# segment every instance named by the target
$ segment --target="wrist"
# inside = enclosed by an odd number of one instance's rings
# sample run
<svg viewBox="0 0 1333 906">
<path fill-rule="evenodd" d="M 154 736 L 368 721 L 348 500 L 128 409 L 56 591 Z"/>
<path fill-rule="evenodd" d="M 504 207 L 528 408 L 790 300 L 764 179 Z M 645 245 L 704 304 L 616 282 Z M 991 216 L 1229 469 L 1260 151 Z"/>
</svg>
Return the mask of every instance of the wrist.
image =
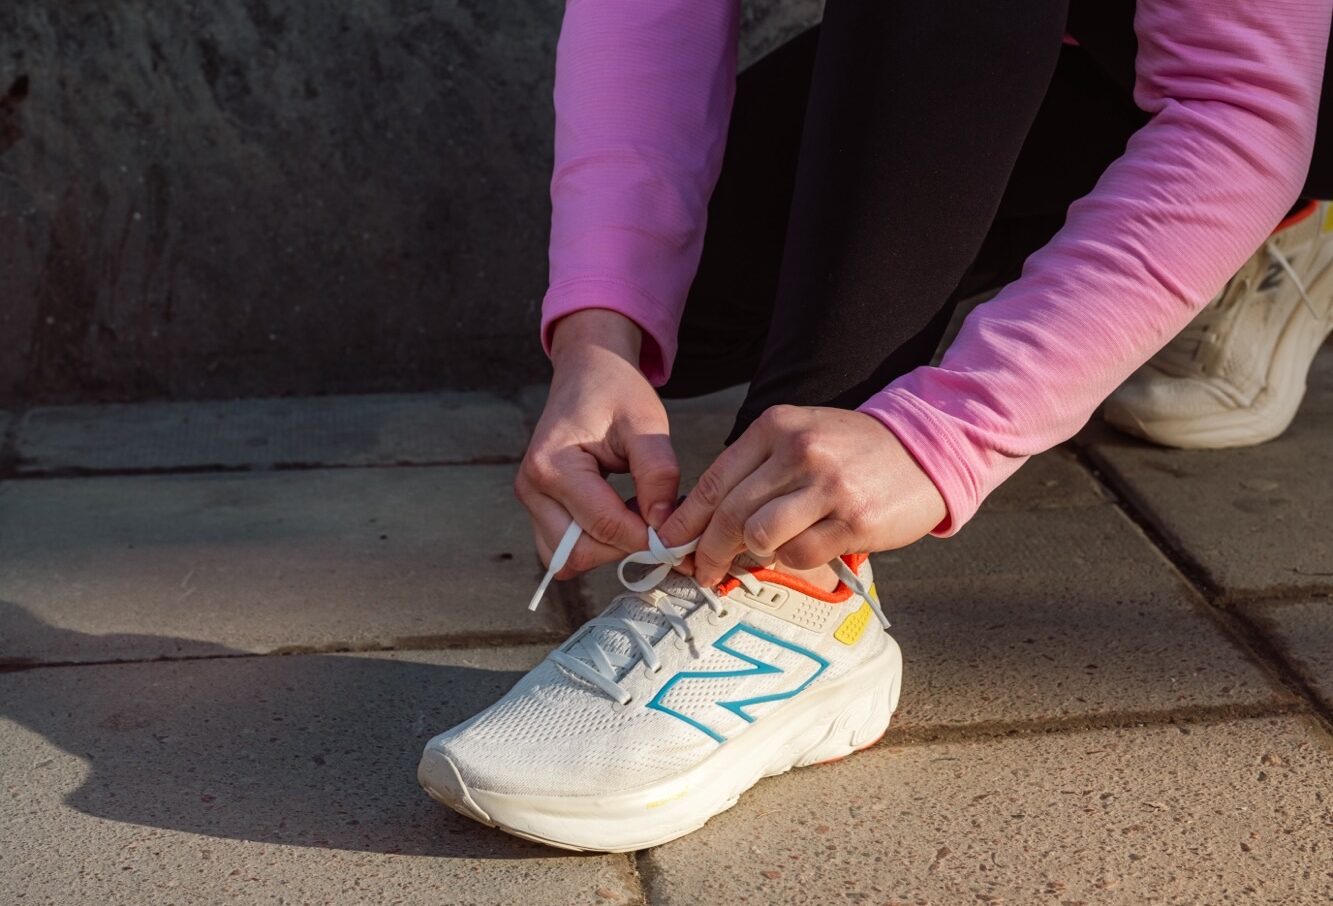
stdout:
<svg viewBox="0 0 1333 906">
<path fill-rule="evenodd" d="M 620 313 L 606 309 L 584 309 L 562 317 L 552 327 L 550 348 L 552 364 L 558 368 L 595 350 L 603 350 L 621 357 L 638 369 L 642 343 L 642 331 L 636 323 Z"/>
</svg>

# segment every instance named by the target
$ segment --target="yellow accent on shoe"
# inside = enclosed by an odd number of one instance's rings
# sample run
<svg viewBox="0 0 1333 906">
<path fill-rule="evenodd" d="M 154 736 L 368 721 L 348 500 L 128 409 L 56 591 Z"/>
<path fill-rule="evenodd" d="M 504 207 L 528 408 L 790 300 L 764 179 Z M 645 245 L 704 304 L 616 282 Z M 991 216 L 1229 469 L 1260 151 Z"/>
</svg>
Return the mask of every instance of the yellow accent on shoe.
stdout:
<svg viewBox="0 0 1333 906">
<path fill-rule="evenodd" d="M 846 617 L 834 634 L 834 638 L 844 644 L 850 646 L 857 642 L 872 619 L 873 613 L 868 603 L 863 603 L 858 610 Z"/>
<path fill-rule="evenodd" d="M 1333 232 L 1333 204 L 1329 204 L 1326 210 L 1324 221 L 1322 227 L 1322 232 Z"/>
</svg>

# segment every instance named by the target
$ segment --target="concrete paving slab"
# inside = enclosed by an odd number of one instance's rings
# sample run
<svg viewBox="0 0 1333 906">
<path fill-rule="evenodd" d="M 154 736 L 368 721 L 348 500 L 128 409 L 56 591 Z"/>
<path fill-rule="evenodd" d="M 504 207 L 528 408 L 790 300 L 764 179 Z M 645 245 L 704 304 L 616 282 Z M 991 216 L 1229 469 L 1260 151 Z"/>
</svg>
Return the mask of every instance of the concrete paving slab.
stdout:
<svg viewBox="0 0 1333 906">
<path fill-rule="evenodd" d="M 1288 699 L 1214 627 L 1180 576 L 1114 506 L 1099 506 L 982 514 L 953 539 L 930 539 L 902 551 L 876 555 L 873 561 L 882 599 L 906 658 L 905 681 L 897 732 L 912 733 L 935 727 L 992 722 L 1082 720 L 1103 715 L 1187 711 L 1200 708 L 1243 711 Z"/>
<path fill-rule="evenodd" d="M 335 648 L 411 647 L 423 640 L 495 638 L 527 641 L 565 633 L 563 610 L 551 601 L 534 615 L 523 607 L 540 577 L 527 522 L 509 491 L 513 466 L 459 466 L 400 469 L 348 469 L 225 474 L 26 480 L 0 484 L 0 656 L 7 662 L 130 659 Z"/>
<path fill-rule="evenodd" d="M 1302 601 L 1280 602 L 1267 606 L 1257 604 L 1246 608 L 1251 617 L 1266 633 L 1286 659 L 1300 674 L 1328 708 L 1333 709 L 1333 598 L 1317 598 Z"/>
<path fill-rule="evenodd" d="M 545 648 L 527 648 L 363 656 L 296 656 L 49 668 L 0 675 L 0 763 L 4 764 L 5 795 L 0 798 L 0 886 L 9 902 L 139 904 L 147 903 L 458 904 L 624 904 L 641 902 L 636 880 L 625 856 L 575 856 L 521 841 L 470 821 L 429 800 L 415 782 L 415 766 L 424 740 L 489 704 L 545 653 Z"/>
<path fill-rule="evenodd" d="M 1085 434 L 1090 452 L 1136 507 L 1224 593 L 1235 597 L 1260 597 L 1271 594 L 1333 589 L 1333 531 L 1329 530 L 1329 514 L 1333 509 L 1333 444 L 1333 347 L 1326 346 L 1317 358 L 1309 378 L 1308 394 L 1292 426 L 1280 439 L 1255 447 L 1227 450 L 1168 450 L 1147 445 L 1104 428 Z"/>
<path fill-rule="evenodd" d="M 765 781 L 697 833 L 642 855 L 639 864 L 653 906 L 706 903 L 800 904 L 842 902 L 889 904 L 1036 903 L 1107 904 L 1256 902 L 1323 905 L 1333 899 L 1327 791 L 1333 783 L 1333 756 L 1328 739 L 1299 718 L 1266 718 L 1219 725 L 1142 728 L 1034 736 L 978 743 L 873 749 L 837 764 L 800 770 Z"/>
<path fill-rule="evenodd" d="M 507 460 L 520 457 L 526 444 L 521 408 L 490 393 L 452 393 L 376 395 L 204 402 L 45 407 L 32 410 L 24 420 L 20 441 L 20 472 L 135 470 L 178 468 L 307 465 L 383 465 Z"/>
</svg>

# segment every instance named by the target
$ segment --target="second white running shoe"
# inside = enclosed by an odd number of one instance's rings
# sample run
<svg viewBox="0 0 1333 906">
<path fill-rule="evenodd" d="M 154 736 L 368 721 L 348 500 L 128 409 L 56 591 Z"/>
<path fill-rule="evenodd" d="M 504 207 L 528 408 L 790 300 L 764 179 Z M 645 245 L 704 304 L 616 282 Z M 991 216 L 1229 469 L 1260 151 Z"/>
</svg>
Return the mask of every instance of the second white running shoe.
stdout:
<svg viewBox="0 0 1333 906">
<path fill-rule="evenodd" d="M 1184 448 L 1221 448 L 1259 444 L 1279 436 L 1289 426 L 1304 396 L 1307 374 L 1318 350 L 1333 329 L 1333 211 L 1328 202 L 1312 203 L 1285 221 L 1194 321 L 1108 398 L 1103 409 L 1106 420 L 1115 427 L 1158 444 Z"/>
<path fill-rule="evenodd" d="M 730 579 L 714 591 L 673 570 L 694 545 L 667 549 L 651 534 L 652 550 L 627 557 L 619 569 L 627 590 L 522 679 L 499 702 L 427 743 L 417 777 L 430 796 L 467 816 L 524 838 L 576 850 L 630 851 L 660 844 L 691 832 L 730 806 L 759 779 L 800 766 L 837 759 L 874 743 L 886 730 L 899 697 L 901 652 L 887 631 L 866 557 L 835 561 L 842 583 L 830 594 L 792 577 L 762 568 L 733 568 Z M 573 525 L 562 547 L 566 555 L 579 531 Z M 560 567 L 558 550 L 547 579 Z"/>
</svg>

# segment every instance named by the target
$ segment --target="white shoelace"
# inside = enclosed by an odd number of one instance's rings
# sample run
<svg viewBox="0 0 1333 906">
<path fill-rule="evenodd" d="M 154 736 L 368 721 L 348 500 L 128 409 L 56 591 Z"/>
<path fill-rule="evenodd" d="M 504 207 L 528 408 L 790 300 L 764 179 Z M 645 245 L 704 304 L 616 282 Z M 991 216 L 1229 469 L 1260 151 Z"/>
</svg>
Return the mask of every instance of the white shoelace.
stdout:
<svg viewBox="0 0 1333 906">
<path fill-rule="evenodd" d="M 698 546 L 698 539 L 676 547 L 666 547 L 651 526 L 648 530 L 649 549 L 626 556 L 617 566 L 617 576 L 622 585 L 646 604 L 656 609 L 669 627 L 685 644 L 693 646 L 694 638 L 684 614 L 676 607 L 694 608 L 705 605 L 719 618 L 727 615 L 726 603 L 713 590 L 694 583 L 704 599 L 703 605 L 662 591 L 656 587 Z M 577 648 L 586 660 L 575 656 L 563 648 L 551 652 L 551 659 L 566 670 L 596 686 L 621 705 L 630 704 L 631 696 L 616 679 L 617 669 L 602 646 L 587 631 L 600 626 L 621 633 L 628 639 L 647 668 L 655 674 L 662 667 L 653 643 L 634 620 L 617 616 L 604 616 L 588 621 L 578 635 L 567 644 L 570 649 Z M 583 530 L 576 522 L 572 522 L 553 552 L 549 566 L 527 609 L 536 610 L 553 577 L 564 567 Z M 853 570 L 839 558 L 830 563 L 838 577 L 868 604 L 886 629 L 890 626 L 878 601 Z M 727 572 L 752 593 L 757 593 L 762 585 L 746 568 L 734 566 Z M 651 567 L 642 577 L 632 580 L 625 576 L 626 565 L 641 565 Z"/>
<path fill-rule="evenodd" d="M 1321 317 L 1309 295 L 1302 280 L 1287 257 L 1283 254 L 1271 238 L 1265 246 L 1268 252 L 1286 272 L 1293 282 L 1307 310 L 1317 323 Z"/>
</svg>

